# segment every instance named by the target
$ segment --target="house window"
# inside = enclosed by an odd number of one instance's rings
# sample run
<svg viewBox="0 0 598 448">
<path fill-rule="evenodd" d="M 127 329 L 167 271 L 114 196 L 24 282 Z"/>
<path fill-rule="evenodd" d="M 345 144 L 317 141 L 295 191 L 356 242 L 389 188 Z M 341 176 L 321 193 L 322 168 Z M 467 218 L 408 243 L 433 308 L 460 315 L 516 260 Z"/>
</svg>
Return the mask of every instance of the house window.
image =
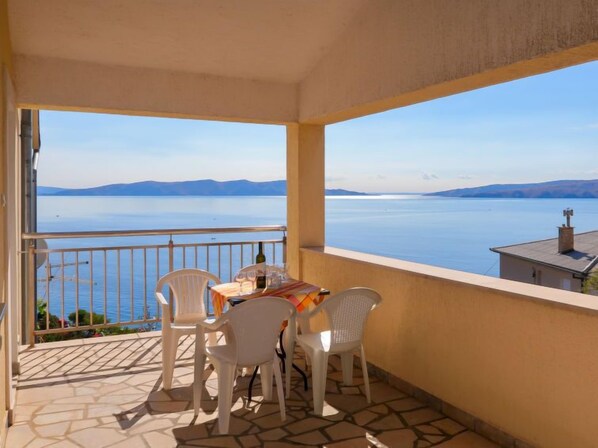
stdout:
<svg viewBox="0 0 598 448">
<path fill-rule="evenodd" d="M 561 280 L 561 289 L 570 291 L 571 289 L 571 279 L 566 278 Z"/>
</svg>

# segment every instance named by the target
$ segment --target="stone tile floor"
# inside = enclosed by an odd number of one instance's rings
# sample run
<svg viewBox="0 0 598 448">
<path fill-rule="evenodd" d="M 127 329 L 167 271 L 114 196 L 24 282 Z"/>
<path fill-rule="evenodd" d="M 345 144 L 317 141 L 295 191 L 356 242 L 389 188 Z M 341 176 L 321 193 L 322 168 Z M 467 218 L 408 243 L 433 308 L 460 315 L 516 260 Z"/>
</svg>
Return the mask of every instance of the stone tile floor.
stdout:
<svg viewBox="0 0 598 448">
<path fill-rule="evenodd" d="M 206 382 L 200 415 L 194 418 L 191 388 L 193 374 L 192 363 L 192 337 L 181 340 L 173 389 L 165 393 L 161 387 L 161 341 L 158 333 L 141 334 L 42 344 L 21 350 L 21 374 L 18 381 L 14 425 L 9 429 L 6 446 L 11 448 L 28 447 L 127 447 L 275 447 L 298 446 L 367 447 L 366 432 L 390 447 L 490 448 L 496 446 L 414 399 L 372 377 L 372 403 L 368 405 L 363 394 L 363 382 L 360 369 L 355 368 L 354 386 L 342 386 L 340 364 L 333 356 L 330 363 L 324 417 L 318 417 L 311 414 L 311 389 L 305 392 L 298 374 L 293 376 L 293 390 L 287 404 L 287 421 L 281 422 L 278 403 L 262 401 L 259 379 L 254 386 L 255 401 L 247 404 L 248 377 L 239 377 L 234 391 L 230 435 L 219 435 L 217 428 L 217 378 L 208 364 L 204 373 Z"/>
</svg>

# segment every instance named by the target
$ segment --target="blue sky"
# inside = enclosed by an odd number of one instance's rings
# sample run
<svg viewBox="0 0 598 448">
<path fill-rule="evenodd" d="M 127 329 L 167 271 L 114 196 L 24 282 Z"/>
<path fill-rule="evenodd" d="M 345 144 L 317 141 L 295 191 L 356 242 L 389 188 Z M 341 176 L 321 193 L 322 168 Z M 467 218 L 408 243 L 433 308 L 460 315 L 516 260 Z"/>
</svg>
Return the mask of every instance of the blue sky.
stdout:
<svg viewBox="0 0 598 448">
<path fill-rule="evenodd" d="M 344 188 L 369 192 L 425 192 L 495 183 L 518 183 L 565 179 L 598 179 L 598 61 L 578 66 L 340 123 L 326 127 L 326 183 L 328 188 Z M 282 126 L 44 111 L 41 116 L 42 148 L 39 169 L 39 184 L 48 186 L 83 187 L 114 183 L 148 180 L 171 181 L 211 178 L 218 180 L 247 179 L 260 181 L 285 178 L 286 129 Z"/>
</svg>

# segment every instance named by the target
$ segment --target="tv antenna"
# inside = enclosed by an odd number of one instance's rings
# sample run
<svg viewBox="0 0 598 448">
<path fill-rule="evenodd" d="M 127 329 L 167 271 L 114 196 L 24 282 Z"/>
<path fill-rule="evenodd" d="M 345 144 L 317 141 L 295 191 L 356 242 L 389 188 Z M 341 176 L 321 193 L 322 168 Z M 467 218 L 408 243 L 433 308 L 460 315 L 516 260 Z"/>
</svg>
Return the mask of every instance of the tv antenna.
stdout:
<svg viewBox="0 0 598 448">
<path fill-rule="evenodd" d="M 52 281 L 56 280 L 92 284 L 92 280 L 77 278 L 74 275 L 69 277 L 64 275 L 64 268 L 69 266 L 84 265 L 88 265 L 89 261 L 70 262 L 54 264 L 50 262 L 47 242 L 43 239 L 38 239 L 36 247 L 36 270 L 45 265 L 45 278 L 38 278 L 38 282 L 46 283 L 47 284 Z"/>
<path fill-rule="evenodd" d="M 570 220 L 574 213 L 573 209 L 569 208 L 563 210 L 563 216 L 566 217 L 566 227 L 570 227 Z"/>
</svg>

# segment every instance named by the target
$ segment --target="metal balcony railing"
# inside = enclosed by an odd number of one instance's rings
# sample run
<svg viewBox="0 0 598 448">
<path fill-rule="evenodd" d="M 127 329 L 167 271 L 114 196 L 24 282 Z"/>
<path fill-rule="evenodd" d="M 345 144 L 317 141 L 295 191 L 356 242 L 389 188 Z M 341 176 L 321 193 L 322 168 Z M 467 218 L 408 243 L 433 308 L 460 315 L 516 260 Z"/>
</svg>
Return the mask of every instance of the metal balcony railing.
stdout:
<svg viewBox="0 0 598 448">
<path fill-rule="evenodd" d="M 262 226 L 255 227 L 149 230 L 119 231 L 31 233 L 22 235 L 27 247 L 27 305 L 24 309 L 27 316 L 27 338 L 30 344 L 56 339 L 56 334 L 68 334 L 71 338 L 99 335 L 101 331 L 108 334 L 124 331 L 158 329 L 160 324 L 160 311 L 154 296 L 155 285 L 162 275 L 176 269 L 194 267 L 210 271 L 225 281 L 231 281 L 238 269 L 254 262 L 258 243 L 262 240 L 268 263 L 281 264 L 286 261 L 286 226 Z M 206 292 L 206 308 L 212 313 L 211 302 Z M 215 241 L 227 234 L 235 235 L 226 241 Z M 263 238 L 249 238 L 252 233 L 260 233 Z"/>
</svg>

